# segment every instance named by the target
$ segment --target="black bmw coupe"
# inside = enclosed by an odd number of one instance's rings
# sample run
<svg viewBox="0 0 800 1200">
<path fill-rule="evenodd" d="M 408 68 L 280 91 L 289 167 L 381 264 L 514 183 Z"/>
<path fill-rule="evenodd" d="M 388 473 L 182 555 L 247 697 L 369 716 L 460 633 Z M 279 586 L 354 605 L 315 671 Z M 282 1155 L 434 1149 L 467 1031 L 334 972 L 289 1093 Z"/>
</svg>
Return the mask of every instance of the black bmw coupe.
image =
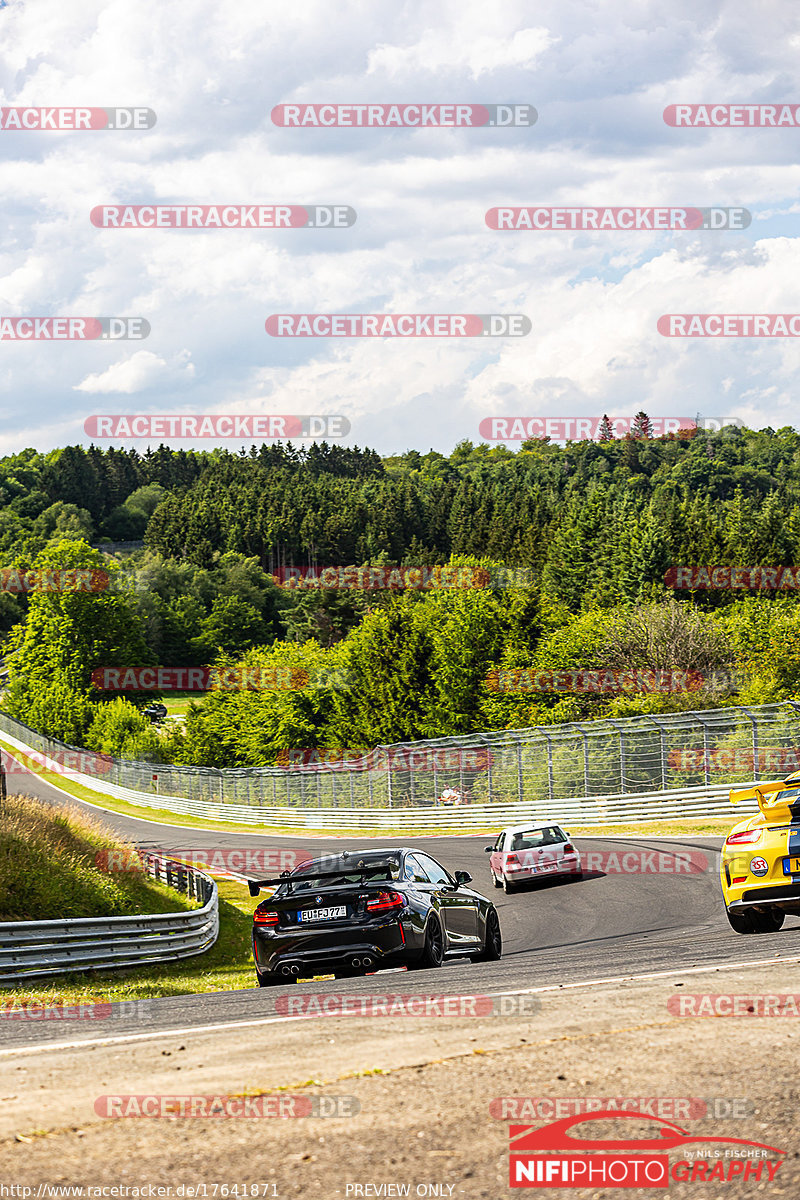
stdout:
<svg viewBox="0 0 800 1200">
<path fill-rule="evenodd" d="M 335 973 L 338 978 L 405 964 L 410 968 L 439 968 L 446 959 L 461 957 L 479 961 L 499 960 L 503 949 L 498 914 L 492 902 L 467 886 L 472 881 L 468 872 L 458 870 L 454 876 L 428 854 L 411 848 L 344 852 L 313 860 L 277 878 L 249 881 L 250 895 L 257 896 L 262 887 L 276 888 L 268 900 L 262 901 L 254 911 L 253 948 L 259 986 L 264 986 L 318 973 Z"/>
</svg>

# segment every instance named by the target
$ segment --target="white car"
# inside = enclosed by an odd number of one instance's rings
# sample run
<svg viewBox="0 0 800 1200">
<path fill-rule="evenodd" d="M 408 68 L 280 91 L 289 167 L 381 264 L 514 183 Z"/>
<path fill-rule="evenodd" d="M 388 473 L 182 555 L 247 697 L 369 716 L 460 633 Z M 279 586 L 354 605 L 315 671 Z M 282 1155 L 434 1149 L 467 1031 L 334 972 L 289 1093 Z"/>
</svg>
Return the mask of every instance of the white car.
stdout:
<svg viewBox="0 0 800 1200">
<path fill-rule="evenodd" d="M 504 829 L 498 836 L 494 844 L 484 848 L 490 855 L 490 871 L 495 888 L 502 887 L 507 894 L 519 884 L 547 876 L 566 876 L 578 879 L 582 878 L 581 856 L 569 839 L 569 835 L 556 823 L 546 822 L 541 824 L 530 824 Z"/>
</svg>

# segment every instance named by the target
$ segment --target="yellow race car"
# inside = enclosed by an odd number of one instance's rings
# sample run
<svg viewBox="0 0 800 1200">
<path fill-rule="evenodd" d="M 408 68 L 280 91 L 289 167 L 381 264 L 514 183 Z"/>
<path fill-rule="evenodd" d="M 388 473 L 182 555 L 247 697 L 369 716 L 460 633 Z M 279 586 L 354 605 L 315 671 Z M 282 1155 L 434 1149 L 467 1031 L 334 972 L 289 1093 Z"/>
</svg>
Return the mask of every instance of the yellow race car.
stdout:
<svg viewBox="0 0 800 1200">
<path fill-rule="evenodd" d="M 721 856 L 721 881 L 728 919 L 733 929 L 742 934 L 774 932 L 781 928 L 787 913 L 800 914 L 800 771 L 779 782 L 761 783 L 745 789 L 731 790 L 731 803 L 757 799 L 759 814 L 737 824 L 726 839 Z"/>
</svg>

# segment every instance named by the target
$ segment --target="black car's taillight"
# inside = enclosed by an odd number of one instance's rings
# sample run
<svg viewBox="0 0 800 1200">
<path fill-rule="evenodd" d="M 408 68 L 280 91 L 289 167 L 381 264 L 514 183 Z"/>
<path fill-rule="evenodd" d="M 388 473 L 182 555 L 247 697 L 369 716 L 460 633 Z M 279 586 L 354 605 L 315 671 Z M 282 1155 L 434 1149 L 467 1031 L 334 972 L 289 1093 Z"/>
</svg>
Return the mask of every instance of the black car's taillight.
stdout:
<svg viewBox="0 0 800 1200">
<path fill-rule="evenodd" d="M 256 910 L 254 914 L 254 924 L 263 926 L 272 927 L 277 926 L 279 922 L 279 913 L 271 911 L 262 911 Z"/>
<path fill-rule="evenodd" d="M 389 911 L 398 910 L 404 906 L 404 900 L 403 896 L 392 890 L 380 890 L 376 896 L 367 901 L 367 908 L 368 912 Z"/>
</svg>

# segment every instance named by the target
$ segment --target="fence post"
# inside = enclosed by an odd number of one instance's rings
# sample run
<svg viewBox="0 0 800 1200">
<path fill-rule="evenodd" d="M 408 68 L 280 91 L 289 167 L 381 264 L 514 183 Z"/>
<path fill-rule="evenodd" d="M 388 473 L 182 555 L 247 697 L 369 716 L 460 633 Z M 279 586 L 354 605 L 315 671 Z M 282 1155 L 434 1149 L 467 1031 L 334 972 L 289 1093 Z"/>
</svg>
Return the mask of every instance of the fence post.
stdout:
<svg viewBox="0 0 800 1200">
<path fill-rule="evenodd" d="M 746 713 L 752 724 L 752 738 L 753 752 L 754 774 L 753 778 L 756 782 L 760 779 L 761 775 L 759 760 L 759 748 L 757 722 L 756 717 L 746 708 L 740 706 L 742 712 Z"/>
<path fill-rule="evenodd" d="M 554 783 L 552 753 L 552 744 L 550 734 L 544 733 L 547 743 L 548 775 L 548 797 L 551 802 L 554 797 Z"/>
<path fill-rule="evenodd" d="M 661 779 L 662 789 L 666 791 L 668 786 L 667 773 L 666 744 L 666 736 L 663 727 L 656 717 L 651 715 L 646 718 L 658 728 L 660 743 L 660 757 Z"/>
<path fill-rule="evenodd" d="M 620 775 L 620 793 L 626 793 L 625 770 L 625 750 L 624 733 L 614 720 L 607 719 L 609 724 L 616 730 L 619 736 Z"/>
<path fill-rule="evenodd" d="M 703 727 L 703 752 L 704 774 L 704 782 L 708 787 L 710 784 L 710 750 L 708 726 L 698 715 L 698 719 Z"/>
<path fill-rule="evenodd" d="M 523 782 L 522 759 L 522 747 L 521 740 L 518 736 L 516 740 L 517 770 L 518 800 L 521 804 L 523 800 Z M 488 749 L 488 756 L 491 760 L 491 749 Z"/>
<path fill-rule="evenodd" d="M 590 793 L 589 776 L 588 736 L 585 731 L 582 731 L 583 742 L 584 746 L 584 777 L 585 797 L 588 798 Z"/>
<path fill-rule="evenodd" d="M 489 803 L 493 803 L 494 800 L 493 791 L 492 760 L 490 756 L 487 760 L 487 787 Z"/>
</svg>

